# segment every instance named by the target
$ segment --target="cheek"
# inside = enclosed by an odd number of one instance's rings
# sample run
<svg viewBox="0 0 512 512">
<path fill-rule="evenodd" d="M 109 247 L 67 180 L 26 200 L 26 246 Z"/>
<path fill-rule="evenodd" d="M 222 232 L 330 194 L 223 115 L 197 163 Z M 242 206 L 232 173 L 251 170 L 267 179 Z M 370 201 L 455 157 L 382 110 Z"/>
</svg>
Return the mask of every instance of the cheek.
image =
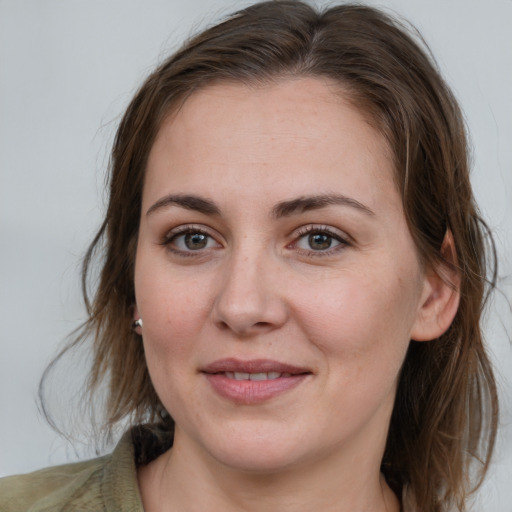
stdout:
<svg viewBox="0 0 512 512">
<path fill-rule="evenodd" d="M 190 361 L 194 359 L 200 349 L 194 341 L 200 338 L 201 331 L 209 314 L 209 301 L 208 285 L 205 280 L 197 276 L 184 279 L 165 266 L 149 265 L 141 257 L 136 270 L 136 293 L 138 310 L 144 322 L 143 339 L 148 368 L 155 387 L 162 388 L 158 385 L 164 383 L 165 387 L 172 386 L 172 380 L 180 374 Z"/>
<path fill-rule="evenodd" d="M 358 279 L 356 283 L 347 282 L 343 289 L 337 290 L 336 300 L 318 302 L 316 314 L 311 310 L 303 329 L 308 331 L 312 342 L 322 354 L 328 366 L 325 394 L 332 404 L 338 404 L 336 415 L 339 424 L 350 424 L 356 418 L 369 417 L 377 410 L 392 410 L 398 378 L 410 341 L 409 334 L 410 306 L 406 301 L 398 283 L 392 286 L 372 280 L 363 285 Z"/>
<path fill-rule="evenodd" d="M 295 297 L 303 296 L 304 300 L 296 303 L 298 309 L 296 316 L 302 323 L 302 328 L 313 343 L 333 360 L 345 365 L 351 360 L 355 372 L 364 371 L 369 367 L 386 369 L 382 362 L 385 361 L 391 371 L 398 372 L 410 340 L 410 334 L 415 318 L 417 299 L 417 290 L 413 278 L 405 284 L 397 277 L 391 280 L 389 272 L 371 273 L 365 268 L 366 275 L 360 272 L 348 272 L 338 279 L 331 279 L 318 284 L 318 288 L 310 291 L 307 297 L 296 289 Z"/>
<path fill-rule="evenodd" d="M 197 274 L 176 272 L 170 267 L 165 265 L 147 265 L 144 261 L 140 261 L 137 266 L 135 284 L 138 310 L 144 322 L 146 333 L 150 332 L 165 337 L 180 332 L 186 337 L 188 333 L 195 331 L 201 323 L 199 320 L 208 314 L 208 306 L 210 302 L 209 284 L 207 279 Z"/>
<path fill-rule="evenodd" d="M 205 296 L 195 292 L 195 286 L 182 287 L 179 280 L 163 278 L 164 274 L 155 273 L 159 279 L 152 280 L 148 277 L 145 283 L 137 288 L 137 298 L 139 310 L 144 322 L 143 339 L 146 360 L 150 376 L 156 391 L 169 413 L 174 417 L 182 410 L 187 410 L 193 401 L 193 396 L 183 397 L 183 383 L 188 382 L 192 376 L 190 370 L 196 357 L 200 354 L 201 347 L 195 342 L 201 337 L 201 330 L 204 323 L 205 310 L 204 303 L 199 299 Z"/>
</svg>

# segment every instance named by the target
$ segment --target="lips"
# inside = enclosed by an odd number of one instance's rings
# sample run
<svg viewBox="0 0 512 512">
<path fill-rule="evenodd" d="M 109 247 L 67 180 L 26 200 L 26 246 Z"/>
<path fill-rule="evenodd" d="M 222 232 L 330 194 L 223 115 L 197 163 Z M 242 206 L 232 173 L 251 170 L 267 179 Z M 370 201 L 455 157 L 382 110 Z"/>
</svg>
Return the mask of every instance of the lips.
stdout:
<svg viewBox="0 0 512 512">
<path fill-rule="evenodd" d="M 293 389 L 313 373 L 308 369 L 276 361 L 263 359 L 244 361 L 230 358 L 216 361 L 204 367 L 201 372 L 206 378 L 215 392 L 222 397 L 238 404 L 250 405 L 264 402 Z"/>
<path fill-rule="evenodd" d="M 249 360 L 245 361 L 232 358 L 218 360 L 204 367 L 202 371 L 209 374 L 229 372 L 256 373 L 267 373 L 271 372 L 284 373 L 288 373 L 294 375 L 306 373 L 312 373 L 309 369 L 288 364 L 272 360 L 262 359 Z"/>
<path fill-rule="evenodd" d="M 260 372 L 256 373 L 236 372 L 224 372 L 224 375 L 228 378 L 236 380 L 250 380 L 254 381 L 273 380 L 277 378 L 285 377 L 289 377 L 292 375 L 289 373 L 283 373 L 272 371 L 274 372 Z"/>
</svg>

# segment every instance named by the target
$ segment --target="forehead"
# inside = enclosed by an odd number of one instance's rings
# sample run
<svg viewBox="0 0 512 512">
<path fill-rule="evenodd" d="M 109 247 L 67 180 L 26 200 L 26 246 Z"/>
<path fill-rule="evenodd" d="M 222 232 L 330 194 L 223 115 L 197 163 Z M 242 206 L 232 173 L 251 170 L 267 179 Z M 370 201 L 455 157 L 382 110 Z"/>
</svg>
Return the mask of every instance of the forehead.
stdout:
<svg viewBox="0 0 512 512">
<path fill-rule="evenodd" d="M 300 186 L 317 187 L 309 193 L 340 192 L 332 189 L 342 185 L 343 193 L 366 188 L 366 196 L 393 182 L 394 171 L 386 139 L 367 121 L 367 117 L 350 103 L 338 84 L 325 79 L 313 78 L 285 79 L 276 83 L 255 86 L 227 83 L 211 85 L 192 94 L 181 107 L 163 122 L 149 156 L 146 180 L 148 191 L 152 196 L 159 190 L 172 188 L 166 192 L 188 192 L 187 187 L 194 186 L 203 194 L 210 193 L 213 183 L 216 190 L 228 189 L 232 192 L 243 187 L 256 193 L 262 186 L 266 186 L 265 194 L 269 193 L 267 179 L 273 182 L 272 191 L 279 192 L 286 186 L 291 194 L 299 195 L 304 193 Z"/>
</svg>

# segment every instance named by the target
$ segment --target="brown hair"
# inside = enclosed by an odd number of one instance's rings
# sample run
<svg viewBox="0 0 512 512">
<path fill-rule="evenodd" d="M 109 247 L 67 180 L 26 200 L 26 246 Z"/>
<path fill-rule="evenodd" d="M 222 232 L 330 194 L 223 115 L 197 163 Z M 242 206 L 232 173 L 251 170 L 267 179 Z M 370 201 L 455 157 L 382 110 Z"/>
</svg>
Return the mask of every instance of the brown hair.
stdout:
<svg viewBox="0 0 512 512">
<path fill-rule="evenodd" d="M 110 175 L 110 199 L 105 219 L 86 255 L 83 270 L 83 289 L 89 317 L 74 344 L 92 335 L 94 362 L 89 382 L 91 395 L 103 380 L 108 380 L 107 427 L 128 416 L 133 422 L 166 420 L 169 429 L 173 427 L 151 383 L 139 337 L 131 329 L 134 294 L 134 263 L 146 162 L 161 121 L 198 89 L 219 80 L 253 84 L 300 76 L 326 77 L 339 83 L 344 95 L 363 111 L 386 137 L 395 159 L 397 184 L 401 192 L 408 225 L 423 263 L 436 269 L 448 264 L 441 255 L 441 245 L 448 230 L 453 234 L 460 280 L 460 306 L 450 329 L 438 339 L 424 343 L 411 342 L 401 374 L 381 471 L 398 494 L 404 485 L 411 489 L 423 512 L 445 511 L 454 503 L 461 511 L 471 486 L 469 471 L 472 461 L 479 461 L 476 489 L 487 470 L 496 435 L 498 406 L 494 379 L 481 334 L 480 319 L 486 299 L 486 288 L 494 288 L 496 258 L 489 231 L 479 216 L 471 190 L 465 128 L 459 106 L 428 55 L 401 24 L 378 10 L 358 5 L 342 5 L 319 12 L 301 1 L 273 1 L 256 4 L 195 36 L 148 77 L 129 106 L 120 124 L 113 148 Z M 105 259 L 93 301 L 88 301 L 86 287 L 92 259 L 97 249 Z M 486 255 L 491 255 L 489 280 Z"/>
</svg>

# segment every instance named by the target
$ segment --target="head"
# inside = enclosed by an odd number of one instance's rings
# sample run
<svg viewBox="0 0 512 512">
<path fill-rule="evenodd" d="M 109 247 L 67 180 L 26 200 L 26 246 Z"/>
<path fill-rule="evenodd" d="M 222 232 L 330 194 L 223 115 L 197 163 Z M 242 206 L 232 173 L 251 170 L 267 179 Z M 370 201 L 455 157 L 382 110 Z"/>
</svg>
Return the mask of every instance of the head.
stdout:
<svg viewBox="0 0 512 512">
<path fill-rule="evenodd" d="M 404 219 L 423 272 L 436 276 L 453 290 L 458 300 L 445 330 L 431 334 L 424 332 L 408 345 L 400 373 L 382 467 L 389 484 L 397 490 L 407 483 L 427 510 L 436 510 L 449 501 L 463 503 L 469 462 L 483 445 L 484 473 L 492 448 L 496 423 L 496 394 L 491 369 L 483 346 L 479 323 L 485 296 L 486 273 L 485 226 L 478 215 L 471 190 L 465 128 L 459 107 L 428 55 L 400 24 L 375 9 L 347 4 L 319 12 L 302 2 L 282 1 L 257 4 L 196 36 L 165 62 L 145 82 L 129 106 L 119 128 L 112 153 L 110 184 L 110 200 L 105 220 L 87 255 L 84 277 L 96 246 L 103 240 L 105 249 L 102 273 L 94 300 L 88 303 L 90 319 L 85 329 L 95 334 L 95 362 L 91 379 L 92 389 L 107 375 L 110 383 L 108 414 L 110 425 L 129 415 L 136 421 L 165 421 L 171 429 L 172 423 L 152 385 L 140 337 L 131 328 L 136 304 L 134 275 L 148 159 L 163 125 L 200 92 L 224 84 L 264 88 L 294 80 L 318 79 L 330 83 L 343 100 L 382 136 L 392 164 L 394 186 L 402 204 Z M 488 397 L 491 416 L 485 416 Z"/>
</svg>

